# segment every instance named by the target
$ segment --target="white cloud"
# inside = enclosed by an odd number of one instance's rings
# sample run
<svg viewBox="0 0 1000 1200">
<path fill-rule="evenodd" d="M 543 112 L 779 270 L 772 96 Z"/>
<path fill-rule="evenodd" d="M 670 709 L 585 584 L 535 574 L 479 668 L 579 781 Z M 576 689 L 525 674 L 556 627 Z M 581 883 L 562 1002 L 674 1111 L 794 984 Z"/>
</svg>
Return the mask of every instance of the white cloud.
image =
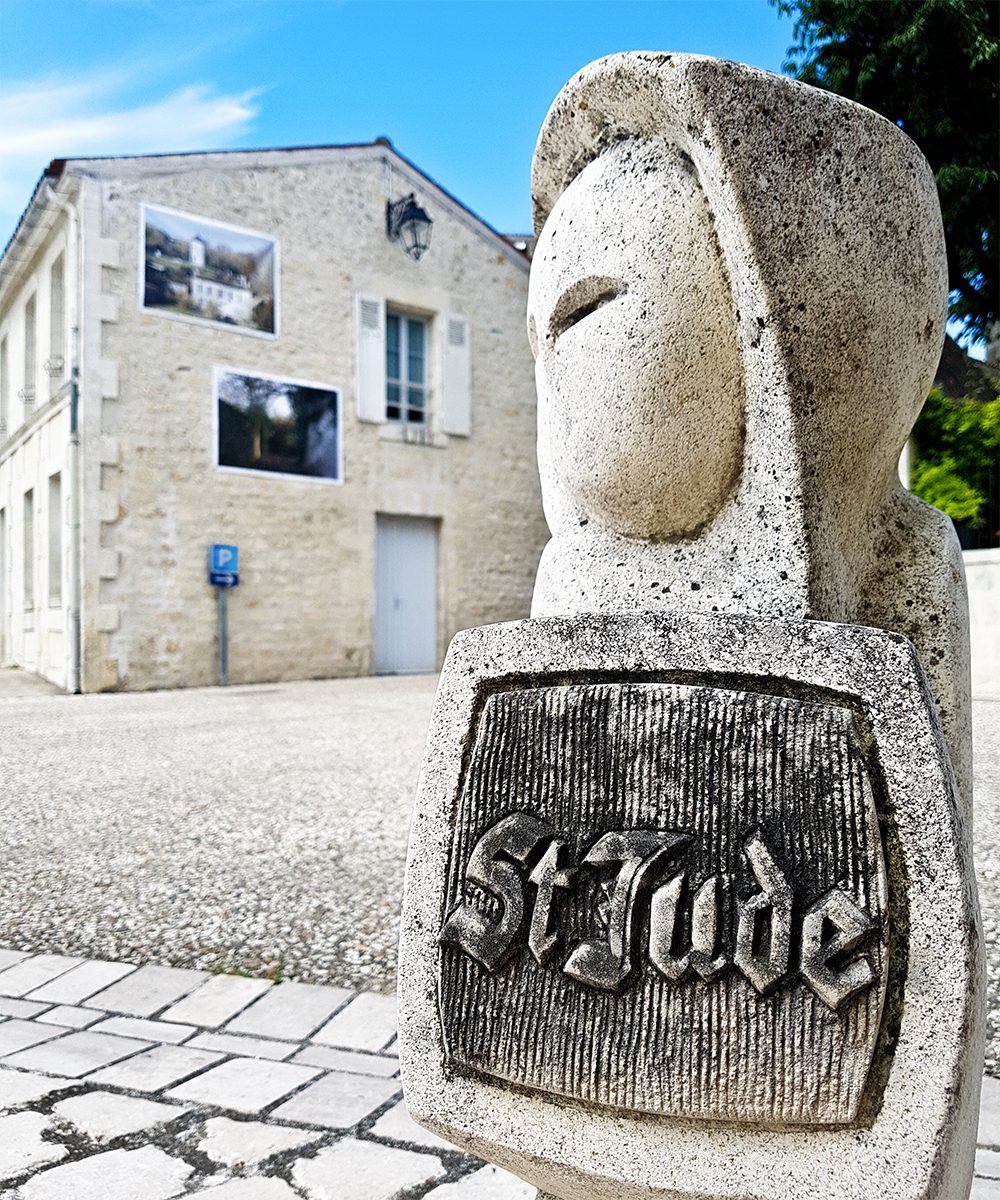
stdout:
<svg viewBox="0 0 1000 1200">
<path fill-rule="evenodd" d="M 5 242 L 44 167 L 53 158 L 95 156 L 225 148 L 250 130 L 259 110 L 260 88 L 226 95 L 208 84 L 191 84 L 172 90 L 161 98 L 128 103 L 121 96 L 136 83 L 136 70 L 115 69 L 74 79 L 49 77 L 0 87 L 0 109 L 5 115 L 0 131 L 0 246 Z"/>
</svg>

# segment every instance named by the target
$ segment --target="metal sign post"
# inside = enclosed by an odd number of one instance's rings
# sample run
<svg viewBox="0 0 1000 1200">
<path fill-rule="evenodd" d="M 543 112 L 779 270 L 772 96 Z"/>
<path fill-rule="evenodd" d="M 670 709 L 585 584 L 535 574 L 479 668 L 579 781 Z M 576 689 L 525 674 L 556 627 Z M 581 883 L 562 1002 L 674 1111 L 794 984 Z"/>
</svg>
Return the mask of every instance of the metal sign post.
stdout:
<svg viewBox="0 0 1000 1200">
<path fill-rule="evenodd" d="M 219 661 L 219 687 L 228 686 L 228 589 L 239 585 L 239 573 L 238 546 L 223 544 L 213 544 L 210 548 L 209 573 L 209 583 L 217 589 Z"/>
</svg>

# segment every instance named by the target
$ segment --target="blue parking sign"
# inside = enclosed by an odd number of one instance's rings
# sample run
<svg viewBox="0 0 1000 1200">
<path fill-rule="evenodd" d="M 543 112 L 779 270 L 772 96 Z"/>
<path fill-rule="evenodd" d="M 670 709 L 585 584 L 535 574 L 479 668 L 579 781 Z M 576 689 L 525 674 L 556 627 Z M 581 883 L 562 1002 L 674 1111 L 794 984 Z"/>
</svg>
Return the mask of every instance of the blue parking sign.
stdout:
<svg viewBox="0 0 1000 1200">
<path fill-rule="evenodd" d="M 239 567 L 238 558 L 238 546 L 226 544 L 213 544 L 210 548 L 209 581 L 212 586 L 229 587 L 237 586 L 239 581 L 238 572 Z"/>
</svg>

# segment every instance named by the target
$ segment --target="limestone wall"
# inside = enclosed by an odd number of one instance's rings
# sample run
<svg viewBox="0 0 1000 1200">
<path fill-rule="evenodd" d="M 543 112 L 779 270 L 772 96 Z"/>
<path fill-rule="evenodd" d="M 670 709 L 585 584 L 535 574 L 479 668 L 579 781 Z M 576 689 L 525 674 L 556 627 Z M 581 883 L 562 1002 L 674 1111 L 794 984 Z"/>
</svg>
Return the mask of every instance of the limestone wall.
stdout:
<svg viewBox="0 0 1000 1200">
<path fill-rule="evenodd" d="M 216 678 L 215 594 L 206 584 L 206 546 L 217 540 L 240 546 L 241 583 L 230 602 L 230 678 L 239 682 L 368 673 L 371 667 L 376 513 L 411 514 L 439 519 L 439 657 L 457 628 L 527 615 L 537 558 L 545 538 L 535 463 L 535 412 L 532 364 L 524 330 L 528 263 L 493 233 L 383 146 L 351 150 L 110 160 L 87 164 L 89 237 L 100 249 L 101 362 L 103 399 L 87 408 L 84 652 L 85 689 L 137 689 L 211 684 Z M 140 311 L 140 205 L 146 202 L 266 233 L 280 240 L 280 335 L 274 339 Z M 467 316 L 471 343 L 472 425 L 470 437 L 447 436 L 433 420 L 431 445 L 408 444 L 393 427 L 360 421 L 357 415 L 356 296 L 361 291 L 439 319 L 447 311 Z M 216 465 L 213 369 L 218 365 L 328 385 L 342 394 L 343 483 L 220 471 Z M 385 200 L 413 190 L 434 221 L 432 249 L 416 263 L 385 237 Z M 432 413 L 440 365 L 432 354 Z"/>
<path fill-rule="evenodd" d="M 972 697 L 1000 699 L 1000 549 L 966 551 L 963 555 L 967 582 L 970 614 L 972 687 Z"/>
<path fill-rule="evenodd" d="M 19 261 L 6 263 L 0 283 L 0 343 L 6 344 L 4 393 L 0 407 L 0 662 L 19 664 L 62 686 L 68 681 L 69 538 L 66 524 L 73 491 L 68 462 L 69 423 L 67 382 L 69 365 L 67 329 L 53 339 L 50 293 L 53 263 L 62 255 L 67 296 L 75 281 L 72 262 L 68 261 L 65 217 L 59 217 L 32 232 Z M 35 371 L 27 378 L 25 355 L 26 309 L 33 297 L 35 314 Z M 26 495 L 32 493 L 28 545 L 25 540 Z M 53 343 L 64 347 L 62 369 L 51 358 Z M 20 393 L 34 389 L 33 401 L 26 405 Z M 69 323 L 69 304 L 63 306 L 63 326 Z"/>
</svg>

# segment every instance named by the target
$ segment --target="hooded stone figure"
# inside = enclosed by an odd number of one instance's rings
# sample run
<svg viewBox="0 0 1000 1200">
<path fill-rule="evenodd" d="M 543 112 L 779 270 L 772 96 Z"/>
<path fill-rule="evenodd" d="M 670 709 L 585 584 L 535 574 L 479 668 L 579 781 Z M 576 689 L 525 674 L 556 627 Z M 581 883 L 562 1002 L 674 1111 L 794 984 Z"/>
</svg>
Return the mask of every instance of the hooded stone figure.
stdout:
<svg viewBox="0 0 1000 1200">
<path fill-rule="evenodd" d="M 529 295 L 529 335 L 537 361 L 540 468 L 545 511 L 552 535 L 538 571 L 532 616 L 684 610 L 748 613 L 869 625 L 903 633 L 916 645 L 939 711 L 967 817 L 971 817 L 971 739 L 966 595 L 959 543 L 948 518 L 904 491 L 896 474 L 899 456 L 932 381 L 945 334 L 947 286 L 942 223 L 932 173 L 917 147 L 904 133 L 870 110 L 747 66 L 689 55 L 629 53 L 598 60 L 576 75 L 559 94 L 543 125 L 532 164 L 536 246 Z"/>
<path fill-rule="evenodd" d="M 398 982 L 401 1081 L 415 1120 L 532 1182 L 542 1200 L 950 1199 L 969 1195 L 974 1158 L 984 1025 L 982 939 L 967 819 L 971 809 L 967 616 L 960 550 L 947 518 L 907 494 L 896 477 L 899 454 L 930 385 L 944 335 L 947 284 L 941 220 L 932 176 L 917 147 L 896 127 L 848 100 L 737 64 L 685 55 L 629 53 L 594 62 L 566 84 L 545 120 L 534 158 L 535 245 L 527 327 L 537 362 L 540 477 L 551 538 L 539 565 L 531 619 L 459 632 L 442 670 L 417 794 L 404 892 Z"/>
</svg>

